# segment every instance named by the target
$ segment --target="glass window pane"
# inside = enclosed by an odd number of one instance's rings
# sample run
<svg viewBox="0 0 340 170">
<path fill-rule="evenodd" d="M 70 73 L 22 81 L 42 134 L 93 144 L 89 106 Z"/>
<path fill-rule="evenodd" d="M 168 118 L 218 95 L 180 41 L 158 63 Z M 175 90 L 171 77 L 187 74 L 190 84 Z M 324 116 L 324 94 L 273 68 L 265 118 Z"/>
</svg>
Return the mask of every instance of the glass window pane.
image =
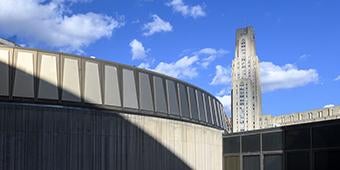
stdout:
<svg viewBox="0 0 340 170">
<path fill-rule="evenodd" d="M 234 137 L 224 137 L 223 140 L 223 154 L 230 153 L 239 153 L 240 151 L 240 137 L 238 136 Z"/>
<path fill-rule="evenodd" d="M 240 170 L 240 160 L 239 156 L 225 156 L 224 159 L 224 170 Z"/>
<path fill-rule="evenodd" d="M 173 115 L 179 115 L 178 96 L 177 98 L 176 83 L 175 85 L 174 81 L 170 80 L 166 80 L 167 90 L 169 106 L 169 113 Z"/>
<path fill-rule="evenodd" d="M 275 155 L 277 154 L 273 155 L 265 155 L 264 158 L 264 170 L 283 170 L 282 157 L 283 156 L 279 154 Z"/>
<path fill-rule="evenodd" d="M 186 89 L 185 85 L 181 84 L 179 84 L 179 86 L 180 100 L 181 112 L 183 117 L 190 118 L 189 107 L 188 98 Z"/>
<path fill-rule="evenodd" d="M 242 152 L 259 152 L 260 148 L 260 136 L 261 135 L 258 134 L 254 135 L 242 136 Z"/>
<path fill-rule="evenodd" d="M 243 159 L 243 170 L 260 170 L 260 157 L 258 156 L 244 156 Z"/>
<path fill-rule="evenodd" d="M 289 170 L 309 170 L 309 163 L 310 165 L 309 158 L 309 152 L 307 151 L 299 151 L 297 152 L 287 152 L 287 156 L 286 159 L 287 163 L 286 168 Z"/>
<path fill-rule="evenodd" d="M 140 108 L 143 110 L 153 111 L 153 103 L 151 89 L 149 75 L 145 73 L 139 73 L 139 90 L 140 94 L 139 98 L 140 104 Z"/>
<path fill-rule="evenodd" d="M 262 136 L 262 147 L 264 151 L 279 150 L 283 149 L 283 139 L 282 132 L 274 132 L 272 133 L 263 133 Z"/>
<path fill-rule="evenodd" d="M 189 90 L 190 104 L 191 108 L 192 118 L 196 120 L 199 120 L 199 118 L 197 104 L 195 90 L 192 88 L 190 87 L 188 88 Z"/>
<path fill-rule="evenodd" d="M 285 132 L 285 141 L 286 149 L 304 149 L 309 148 L 310 144 L 310 135 L 309 128 L 304 128 L 288 127 L 286 131 Z"/>
<path fill-rule="evenodd" d="M 339 170 L 340 168 L 340 151 L 338 150 L 335 150 L 331 151 L 321 151 L 315 152 L 314 162 L 315 166 L 315 170 Z M 337 136 L 336 134 L 335 136 Z"/>
<path fill-rule="evenodd" d="M 132 70 L 123 69 L 123 103 L 124 107 L 134 108 L 137 109 L 138 107 L 137 98 L 135 81 L 134 74 Z"/>
<path fill-rule="evenodd" d="M 154 77 L 154 86 L 155 104 L 155 108 L 156 112 L 167 113 L 167 108 L 166 103 L 165 92 L 163 80 L 162 78 L 155 76 Z"/>
<path fill-rule="evenodd" d="M 337 125 L 330 125 L 318 127 L 314 127 L 312 130 L 313 140 L 313 147 L 340 147 L 340 142 L 339 135 L 333 135 L 336 134 L 340 134 L 340 126 L 339 124 Z"/>
</svg>

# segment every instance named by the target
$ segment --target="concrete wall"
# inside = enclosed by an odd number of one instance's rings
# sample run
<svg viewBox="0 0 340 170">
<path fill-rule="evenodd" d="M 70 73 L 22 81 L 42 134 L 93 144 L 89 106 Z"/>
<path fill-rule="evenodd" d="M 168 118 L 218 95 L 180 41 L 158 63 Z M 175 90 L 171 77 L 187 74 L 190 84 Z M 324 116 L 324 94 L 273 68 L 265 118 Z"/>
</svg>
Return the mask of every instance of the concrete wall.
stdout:
<svg viewBox="0 0 340 170">
<path fill-rule="evenodd" d="M 16 103 L 0 103 L 0 169 L 7 170 L 17 169 L 24 170 L 45 170 L 49 169 L 60 170 L 171 170 L 222 170 L 222 131 L 208 127 L 180 121 L 154 117 L 128 114 L 102 110 L 73 107 L 61 107 L 41 105 Z"/>
<path fill-rule="evenodd" d="M 157 118 L 134 115 L 120 114 L 127 120 L 141 129 L 159 142 L 165 147 L 167 148 L 187 164 L 191 169 L 200 170 L 222 170 L 222 131 L 200 125 L 196 125 L 194 124 L 172 120 Z"/>
</svg>

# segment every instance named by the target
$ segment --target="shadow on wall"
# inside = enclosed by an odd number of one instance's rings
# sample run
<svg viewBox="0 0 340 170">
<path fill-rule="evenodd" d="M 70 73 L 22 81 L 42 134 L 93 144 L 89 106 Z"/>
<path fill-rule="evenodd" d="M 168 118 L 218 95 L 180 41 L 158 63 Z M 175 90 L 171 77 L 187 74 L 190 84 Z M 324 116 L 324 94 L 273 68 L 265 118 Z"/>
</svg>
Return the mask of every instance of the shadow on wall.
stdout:
<svg viewBox="0 0 340 170">
<path fill-rule="evenodd" d="M 116 112 L 99 109 L 95 105 L 87 104 L 88 108 L 54 105 L 28 104 L 26 103 L 42 103 L 47 100 L 39 101 L 36 99 L 15 97 L 4 95 L 5 91 L 0 91 L 2 95 L 0 105 L 0 170 L 115 170 L 161 170 L 171 169 L 182 170 L 191 169 L 185 162 L 151 136 Z M 33 80 L 36 85 L 44 86 L 51 90 L 58 89 L 58 93 L 61 94 L 61 89 L 44 80 L 40 80 L 22 70 L 16 70 L 5 63 L 0 63 L 0 79 L 7 79 L 12 80 L 15 73 L 16 77 L 20 77 L 22 83 Z M 33 88 L 28 84 L 17 84 L 14 88 L 18 88 L 15 93 L 26 93 L 25 88 Z M 13 93 L 13 81 L 11 81 L 6 84 L 2 83 L 0 89 L 8 89 L 10 95 Z M 66 95 L 72 98 L 80 98 L 67 91 Z M 34 97 L 38 94 L 32 94 Z M 37 93 L 36 89 L 33 93 Z"/>
</svg>

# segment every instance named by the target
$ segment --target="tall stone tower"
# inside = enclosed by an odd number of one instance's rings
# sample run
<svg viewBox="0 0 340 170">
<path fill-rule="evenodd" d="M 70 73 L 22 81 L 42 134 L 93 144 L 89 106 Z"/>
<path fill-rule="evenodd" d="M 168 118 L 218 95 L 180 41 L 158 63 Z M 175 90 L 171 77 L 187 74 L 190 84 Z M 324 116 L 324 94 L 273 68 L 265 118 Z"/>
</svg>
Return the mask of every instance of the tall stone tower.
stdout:
<svg viewBox="0 0 340 170">
<path fill-rule="evenodd" d="M 254 32 L 252 27 L 248 27 L 244 28 L 241 28 L 236 31 L 235 57 L 232 63 L 232 116 L 233 132 L 247 131 L 259 128 L 259 117 L 261 116 L 262 108 L 261 90 L 259 70 L 259 60 L 256 54 L 255 41 L 255 37 Z"/>
</svg>

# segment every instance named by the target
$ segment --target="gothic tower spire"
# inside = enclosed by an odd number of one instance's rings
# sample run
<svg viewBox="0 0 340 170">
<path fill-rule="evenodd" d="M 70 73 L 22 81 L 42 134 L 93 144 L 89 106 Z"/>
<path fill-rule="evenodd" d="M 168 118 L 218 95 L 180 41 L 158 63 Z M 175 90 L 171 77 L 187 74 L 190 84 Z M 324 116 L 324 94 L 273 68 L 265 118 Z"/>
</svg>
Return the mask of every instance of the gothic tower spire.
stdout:
<svg viewBox="0 0 340 170">
<path fill-rule="evenodd" d="M 232 112 L 233 132 L 246 131 L 260 128 L 259 127 L 259 117 L 261 116 L 262 110 L 261 87 L 260 83 L 259 66 L 259 60 L 256 54 L 255 41 L 255 35 L 252 27 L 244 27 L 246 28 L 241 28 L 236 31 L 235 57 L 232 63 Z"/>
</svg>

